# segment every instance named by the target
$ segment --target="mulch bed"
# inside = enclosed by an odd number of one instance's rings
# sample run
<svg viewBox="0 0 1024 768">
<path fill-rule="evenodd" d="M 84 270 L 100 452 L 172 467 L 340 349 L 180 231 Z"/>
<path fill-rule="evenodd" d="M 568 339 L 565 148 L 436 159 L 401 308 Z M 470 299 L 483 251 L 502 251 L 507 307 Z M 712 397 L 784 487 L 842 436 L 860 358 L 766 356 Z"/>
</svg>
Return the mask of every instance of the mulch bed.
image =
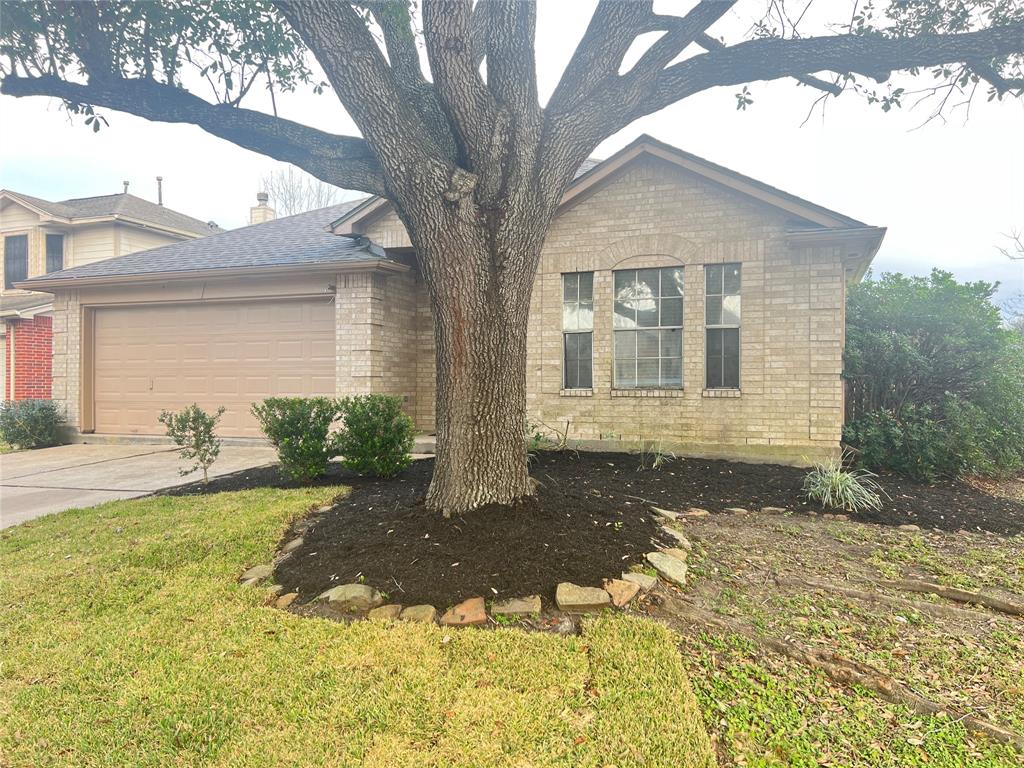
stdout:
<svg viewBox="0 0 1024 768">
<path fill-rule="evenodd" d="M 537 593 L 551 605 L 556 584 L 564 580 L 591 587 L 641 561 L 655 540 L 668 547 L 670 542 L 659 539 L 659 523 L 649 512 L 649 505 L 678 510 L 693 506 L 716 512 L 735 506 L 755 511 L 764 506 L 785 507 L 796 512 L 828 512 L 804 501 L 800 493 L 805 470 L 791 467 L 693 459 L 670 460 L 658 470 L 640 469 L 638 457 L 627 453 L 540 452 L 530 471 L 540 484 L 537 495 L 513 507 L 483 508 L 451 521 L 426 511 L 422 503 L 433 467 L 433 460 L 418 461 L 395 480 L 377 481 L 355 478 L 336 467 L 317 484 L 348 484 L 353 492 L 304 531 L 304 546 L 275 569 L 275 580 L 307 601 L 329 587 L 362 579 L 404 604 L 429 603 L 441 609 L 474 595 L 498 599 Z M 886 475 L 879 480 L 888 496 L 881 511 L 859 514 L 856 519 L 888 525 L 912 524 L 949 531 L 980 530 L 1009 536 L 1024 532 L 1024 504 L 992 496 L 958 483 L 922 484 Z M 174 494 L 205 493 L 265 486 L 289 487 L 276 468 L 267 466 L 212 480 L 208 486 L 194 485 L 173 490 Z"/>
</svg>

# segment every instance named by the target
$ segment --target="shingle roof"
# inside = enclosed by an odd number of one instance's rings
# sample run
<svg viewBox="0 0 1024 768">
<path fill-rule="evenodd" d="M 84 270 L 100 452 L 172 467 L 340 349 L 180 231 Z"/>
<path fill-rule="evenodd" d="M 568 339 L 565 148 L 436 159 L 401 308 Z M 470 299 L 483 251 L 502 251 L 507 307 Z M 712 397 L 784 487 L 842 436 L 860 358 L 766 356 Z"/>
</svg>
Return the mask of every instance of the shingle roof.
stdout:
<svg viewBox="0 0 1024 768">
<path fill-rule="evenodd" d="M 53 299 L 52 295 L 35 293 L 37 294 L 10 294 L 0 296 L 0 316 L 15 315 L 22 311 L 44 306 L 52 303 Z"/>
<path fill-rule="evenodd" d="M 112 277 L 240 268 L 339 263 L 386 259 L 386 254 L 366 240 L 334 235 L 327 231 L 326 226 L 362 201 L 353 201 L 191 240 L 134 253 L 69 269 L 30 279 L 25 284 L 43 283 L 53 280 Z"/>
<path fill-rule="evenodd" d="M 59 202 L 53 202 L 11 190 L 10 194 L 52 215 L 69 220 L 110 216 L 119 216 L 132 218 L 150 224 L 204 236 L 224 230 L 216 226 L 179 212 L 127 193 L 64 200 Z"/>
</svg>

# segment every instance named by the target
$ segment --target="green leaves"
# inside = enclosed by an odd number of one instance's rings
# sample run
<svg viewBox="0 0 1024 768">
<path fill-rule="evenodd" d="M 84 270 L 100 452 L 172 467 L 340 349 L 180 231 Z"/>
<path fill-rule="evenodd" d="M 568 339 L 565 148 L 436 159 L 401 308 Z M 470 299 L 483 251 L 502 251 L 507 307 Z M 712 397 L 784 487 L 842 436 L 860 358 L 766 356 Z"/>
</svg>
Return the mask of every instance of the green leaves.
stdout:
<svg viewBox="0 0 1024 768">
<path fill-rule="evenodd" d="M 216 426 L 226 409 L 221 405 L 213 415 L 207 413 L 195 403 L 178 412 L 162 411 L 157 420 L 166 426 L 166 434 L 181 448 L 180 455 L 183 460 L 193 462 L 191 467 L 180 470 L 182 477 L 198 469 L 202 469 L 205 483 L 208 479 L 208 469 L 219 455 L 221 442 L 215 435 Z"/>
</svg>

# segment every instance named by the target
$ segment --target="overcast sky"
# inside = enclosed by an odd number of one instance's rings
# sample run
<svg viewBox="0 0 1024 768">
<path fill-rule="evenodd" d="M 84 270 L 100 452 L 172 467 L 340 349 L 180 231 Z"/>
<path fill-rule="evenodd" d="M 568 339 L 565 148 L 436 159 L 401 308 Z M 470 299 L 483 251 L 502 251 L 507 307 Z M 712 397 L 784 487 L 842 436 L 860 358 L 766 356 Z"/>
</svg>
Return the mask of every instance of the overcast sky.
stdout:
<svg viewBox="0 0 1024 768">
<path fill-rule="evenodd" d="M 931 102 L 887 114 L 852 95 L 830 101 L 826 111 L 801 125 L 818 93 L 789 81 L 752 84 L 754 103 L 746 112 L 736 111 L 735 87 L 706 92 L 637 122 L 604 143 L 595 154 L 603 158 L 644 133 L 868 223 L 888 227 L 888 234 L 875 261 L 875 270 L 925 274 L 935 265 L 966 279 L 1002 281 L 1001 298 L 1024 292 L 1024 260 L 1012 262 L 996 250 L 1006 232 L 1024 229 L 1024 103 L 987 103 L 977 98 L 966 121 L 963 109 L 918 128 L 930 114 Z M 155 176 L 163 175 L 165 205 L 229 228 L 244 225 L 262 176 L 280 165 L 189 126 L 152 123 L 129 115 L 106 112 L 111 126 L 95 135 L 80 122 L 72 123 L 55 100 L 0 97 L 0 187 L 54 200 L 119 192 L 127 179 L 132 193 L 155 200 Z M 542 95 L 549 94 L 586 26 L 589 13 L 585 3 L 554 5 L 542 4 L 538 32 L 538 70 Z M 357 132 L 330 91 L 320 97 L 307 92 L 278 99 L 281 115 L 338 133 Z M 732 42 L 749 26 L 749 18 L 735 13 L 711 30 Z M 263 108 L 259 98 L 248 106 Z"/>
</svg>

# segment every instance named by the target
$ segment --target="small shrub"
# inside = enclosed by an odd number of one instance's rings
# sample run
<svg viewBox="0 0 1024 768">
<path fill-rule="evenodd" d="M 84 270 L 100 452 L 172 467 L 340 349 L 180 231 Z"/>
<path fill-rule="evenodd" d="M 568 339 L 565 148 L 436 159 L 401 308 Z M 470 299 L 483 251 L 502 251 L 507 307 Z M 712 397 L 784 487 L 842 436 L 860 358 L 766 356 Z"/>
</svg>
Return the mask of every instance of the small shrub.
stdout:
<svg viewBox="0 0 1024 768">
<path fill-rule="evenodd" d="M 414 426 L 411 418 L 401 410 L 401 401 L 397 397 L 382 395 L 363 395 L 345 398 L 339 402 L 344 426 L 338 436 L 338 448 L 344 466 L 353 472 L 391 478 L 411 463 L 411 451 L 414 440 Z"/>
<path fill-rule="evenodd" d="M 215 435 L 216 427 L 225 409 L 222 405 L 214 414 L 208 414 L 195 403 L 178 412 L 163 410 L 158 417 L 159 422 L 166 426 L 166 433 L 181 449 L 179 453 L 183 460 L 193 462 L 190 468 L 179 470 L 181 476 L 185 476 L 201 468 L 203 472 L 203 482 L 208 483 L 208 470 L 219 455 L 221 442 Z"/>
<path fill-rule="evenodd" d="M 258 419 L 265 434 L 277 450 L 282 470 L 297 482 L 307 483 L 324 473 L 331 458 L 339 453 L 336 435 L 331 433 L 331 426 L 339 415 L 339 406 L 336 400 L 324 397 L 274 397 L 251 405 L 251 412 Z"/>
<path fill-rule="evenodd" d="M 816 464 L 806 476 L 803 485 L 803 492 L 808 499 L 819 503 L 826 508 L 841 509 L 856 513 L 869 509 L 881 509 L 881 487 L 872 479 L 877 476 L 866 470 L 855 469 L 851 470 L 844 469 L 842 461 L 837 458 L 830 461 Z"/>
<path fill-rule="evenodd" d="M 31 449 L 57 445 L 59 441 L 58 429 L 63 420 L 57 405 L 51 400 L 27 399 L 29 400 L 5 401 L 0 408 L 0 441 L 22 448 Z"/>
</svg>

